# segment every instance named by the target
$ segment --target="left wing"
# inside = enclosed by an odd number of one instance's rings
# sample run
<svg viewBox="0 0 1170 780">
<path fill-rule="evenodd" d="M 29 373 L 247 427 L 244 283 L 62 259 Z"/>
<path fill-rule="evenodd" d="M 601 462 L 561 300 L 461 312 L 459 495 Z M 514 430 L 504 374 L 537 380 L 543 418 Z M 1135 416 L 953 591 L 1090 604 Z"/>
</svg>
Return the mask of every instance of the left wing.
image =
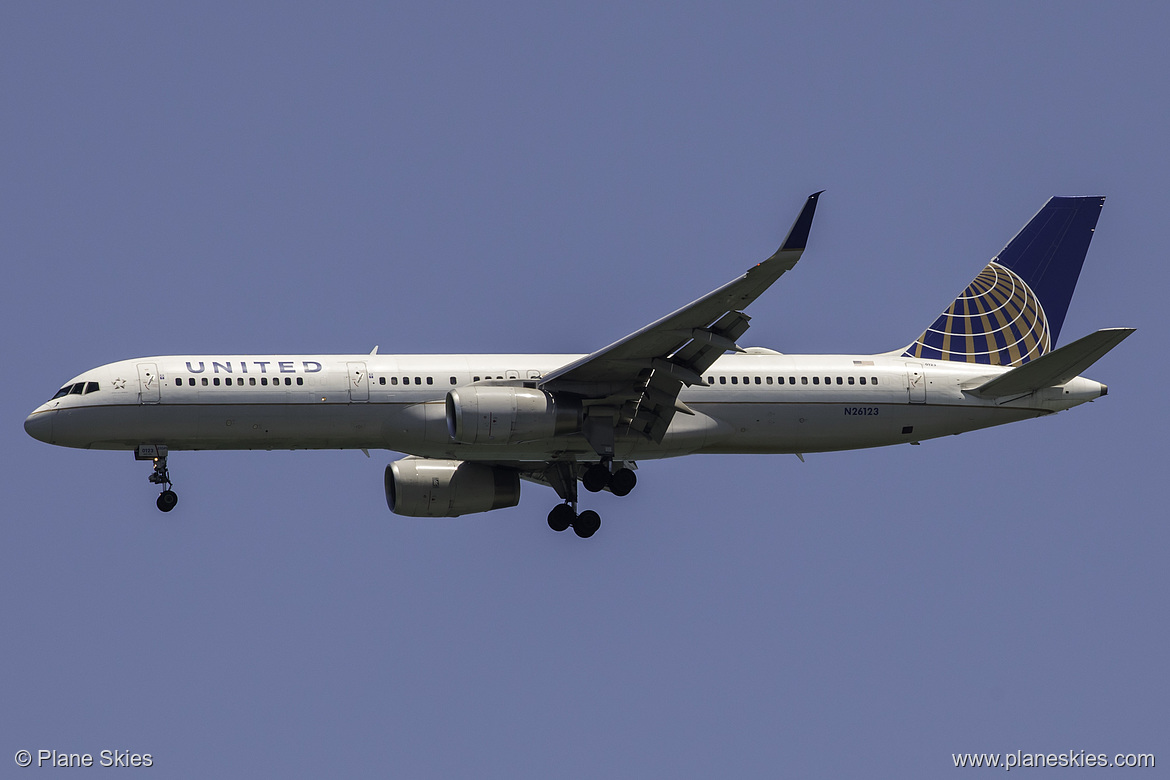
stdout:
<svg viewBox="0 0 1170 780">
<path fill-rule="evenodd" d="M 606 347 L 545 375 L 539 384 L 542 389 L 581 396 L 585 407 L 584 435 L 599 456 L 613 456 L 615 435 L 619 428 L 637 432 L 660 443 L 675 412 L 693 413 L 677 399 L 683 385 L 706 385 L 701 375 L 727 350 L 741 351 L 735 341 L 747 330 L 750 318 L 742 311 L 797 262 L 805 249 L 819 193 L 810 195 L 780 247 L 772 256 L 748 270 L 745 274 L 701 298 Z"/>
</svg>

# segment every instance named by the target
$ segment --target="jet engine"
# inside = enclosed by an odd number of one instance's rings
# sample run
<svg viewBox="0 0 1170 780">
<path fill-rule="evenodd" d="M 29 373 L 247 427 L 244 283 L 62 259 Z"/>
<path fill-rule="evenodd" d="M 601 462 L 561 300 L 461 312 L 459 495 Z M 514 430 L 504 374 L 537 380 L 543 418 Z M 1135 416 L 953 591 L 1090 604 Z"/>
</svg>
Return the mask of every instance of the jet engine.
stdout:
<svg viewBox="0 0 1170 780">
<path fill-rule="evenodd" d="M 453 389 L 447 393 L 445 405 L 448 430 L 453 441 L 469 444 L 510 444 L 547 438 L 580 431 L 582 422 L 582 407 L 579 401 L 556 396 L 534 388 L 506 386 L 472 386 Z"/>
<path fill-rule="evenodd" d="M 396 514 L 415 517 L 450 517 L 514 506 L 519 503 L 520 485 L 518 472 L 506 468 L 464 461 L 407 457 L 389 464 L 385 471 L 385 487 L 388 506 Z"/>
</svg>

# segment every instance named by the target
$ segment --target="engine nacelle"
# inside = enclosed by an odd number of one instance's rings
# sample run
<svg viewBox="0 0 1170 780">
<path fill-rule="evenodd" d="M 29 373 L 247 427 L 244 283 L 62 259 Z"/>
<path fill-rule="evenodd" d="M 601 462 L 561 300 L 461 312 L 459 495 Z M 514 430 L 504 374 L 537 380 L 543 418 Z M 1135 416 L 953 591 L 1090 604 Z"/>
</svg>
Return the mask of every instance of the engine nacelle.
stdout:
<svg viewBox="0 0 1170 780">
<path fill-rule="evenodd" d="M 520 494 L 519 473 L 510 469 L 471 462 L 408 457 L 388 464 L 385 473 L 385 486 L 387 503 L 391 511 L 400 515 L 416 517 L 451 517 L 518 505 Z"/>
<path fill-rule="evenodd" d="M 510 444 L 547 438 L 580 431 L 582 422 L 582 407 L 580 401 L 559 397 L 534 388 L 503 386 L 471 386 L 453 389 L 447 393 L 445 408 L 448 431 L 454 441 L 469 444 Z"/>
</svg>

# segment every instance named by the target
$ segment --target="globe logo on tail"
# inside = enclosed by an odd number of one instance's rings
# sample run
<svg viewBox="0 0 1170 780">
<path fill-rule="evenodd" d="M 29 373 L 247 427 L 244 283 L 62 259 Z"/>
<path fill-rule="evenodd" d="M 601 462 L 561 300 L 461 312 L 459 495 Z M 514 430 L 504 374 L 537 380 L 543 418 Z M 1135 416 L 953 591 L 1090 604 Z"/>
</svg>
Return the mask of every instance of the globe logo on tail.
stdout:
<svg viewBox="0 0 1170 780">
<path fill-rule="evenodd" d="M 1019 366 L 1050 351 L 1051 341 L 1049 325 L 1040 301 L 1030 287 L 1013 271 L 993 260 L 936 320 L 902 355 L 908 357 L 1010 366 Z"/>
</svg>

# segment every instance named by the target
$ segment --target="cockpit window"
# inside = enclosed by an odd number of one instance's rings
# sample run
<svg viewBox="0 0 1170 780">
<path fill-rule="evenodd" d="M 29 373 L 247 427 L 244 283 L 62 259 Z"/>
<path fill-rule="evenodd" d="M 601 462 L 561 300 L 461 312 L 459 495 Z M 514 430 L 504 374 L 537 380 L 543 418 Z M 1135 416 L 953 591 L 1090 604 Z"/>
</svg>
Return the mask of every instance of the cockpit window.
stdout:
<svg viewBox="0 0 1170 780">
<path fill-rule="evenodd" d="M 84 393 L 87 394 L 99 391 L 100 387 L 98 382 L 87 382 Z"/>
<path fill-rule="evenodd" d="M 70 389 L 70 394 L 83 394 L 85 387 L 85 383 L 80 382 L 73 385 L 71 391 Z"/>
<path fill-rule="evenodd" d="M 73 388 L 73 385 L 68 385 L 63 387 L 53 396 L 52 400 L 62 397 L 70 393 Z"/>
</svg>

